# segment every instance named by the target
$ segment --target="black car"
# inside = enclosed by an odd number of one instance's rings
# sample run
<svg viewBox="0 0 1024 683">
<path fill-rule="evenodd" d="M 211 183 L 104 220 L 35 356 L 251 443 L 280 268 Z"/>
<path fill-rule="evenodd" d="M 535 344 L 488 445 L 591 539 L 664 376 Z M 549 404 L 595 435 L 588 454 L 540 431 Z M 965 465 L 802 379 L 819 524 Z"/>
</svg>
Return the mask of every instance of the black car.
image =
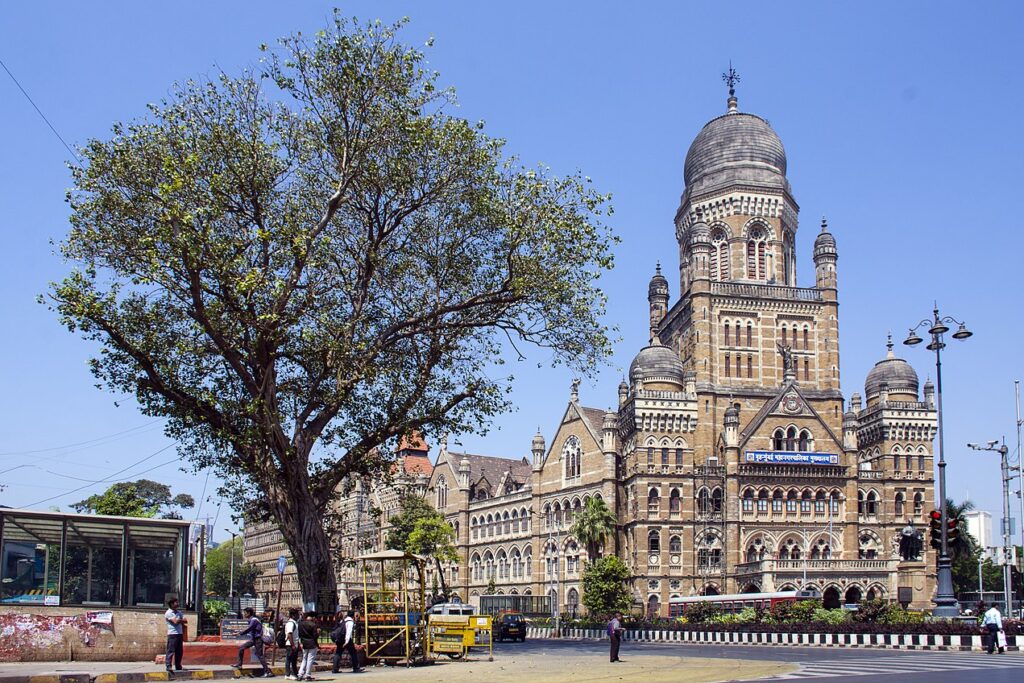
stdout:
<svg viewBox="0 0 1024 683">
<path fill-rule="evenodd" d="M 509 640 L 525 642 L 527 633 L 527 624 L 522 614 L 516 613 L 502 612 L 495 616 L 493 624 L 493 632 L 495 640 L 502 641 Z"/>
</svg>

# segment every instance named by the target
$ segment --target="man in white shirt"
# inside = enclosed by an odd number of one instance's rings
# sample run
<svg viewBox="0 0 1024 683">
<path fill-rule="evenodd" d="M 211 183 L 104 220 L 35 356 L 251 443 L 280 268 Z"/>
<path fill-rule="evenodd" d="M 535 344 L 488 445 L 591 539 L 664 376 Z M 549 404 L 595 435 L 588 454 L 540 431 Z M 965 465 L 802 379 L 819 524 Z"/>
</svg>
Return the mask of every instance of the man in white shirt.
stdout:
<svg viewBox="0 0 1024 683">
<path fill-rule="evenodd" d="M 165 662 L 166 671 L 171 675 L 175 671 L 182 671 L 183 639 L 183 627 L 187 620 L 179 609 L 179 602 L 177 598 L 171 598 L 168 602 L 168 608 L 164 614 L 167 630 Z M 175 666 L 172 670 L 172 660 Z"/>
<path fill-rule="evenodd" d="M 341 646 L 349 655 L 351 659 L 353 668 L 353 673 L 360 673 L 364 670 L 359 667 L 359 659 L 354 640 L 355 632 L 355 620 L 358 615 L 358 610 L 349 610 L 346 615 L 344 622 L 344 633 Z"/>
<path fill-rule="evenodd" d="M 1001 614 L 994 604 L 983 614 L 982 627 L 988 631 L 988 637 L 989 641 L 987 651 L 989 655 L 993 654 L 997 644 L 999 634 L 1003 629 Z M 1005 653 L 1005 648 L 1001 646 L 998 648 L 999 654 Z"/>
<path fill-rule="evenodd" d="M 300 649 L 298 638 L 298 624 L 297 620 L 301 611 L 297 608 L 291 608 L 289 611 L 289 618 L 285 623 L 285 678 L 293 681 L 298 680 L 298 658 Z"/>
</svg>

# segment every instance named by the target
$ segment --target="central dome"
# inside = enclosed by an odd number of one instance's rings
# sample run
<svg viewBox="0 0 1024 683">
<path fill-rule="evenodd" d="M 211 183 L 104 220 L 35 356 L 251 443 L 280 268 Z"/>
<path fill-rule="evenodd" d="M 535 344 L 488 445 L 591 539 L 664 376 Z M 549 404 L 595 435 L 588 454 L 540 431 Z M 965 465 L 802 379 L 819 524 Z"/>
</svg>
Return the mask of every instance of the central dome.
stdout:
<svg viewBox="0 0 1024 683">
<path fill-rule="evenodd" d="M 655 339 L 650 346 L 643 348 L 634 359 L 630 366 L 630 378 L 653 384 L 658 388 L 664 384 L 676 391 L 684 386 L 684 368 L 678 356 L 671 347 L 662 345 Z"/>
<path fill-rule="evenodd" d="M 698 134 L 689 148 L 684 164 L 684 179 L 687 193 L 691 196 L 704 194 L 736 184 L 791 191 L 785 175 L 787 166 L 786 157 L 782 142 L 768 122 L 758 116 L 733 110 L 708 122 Z"/>
</svg>

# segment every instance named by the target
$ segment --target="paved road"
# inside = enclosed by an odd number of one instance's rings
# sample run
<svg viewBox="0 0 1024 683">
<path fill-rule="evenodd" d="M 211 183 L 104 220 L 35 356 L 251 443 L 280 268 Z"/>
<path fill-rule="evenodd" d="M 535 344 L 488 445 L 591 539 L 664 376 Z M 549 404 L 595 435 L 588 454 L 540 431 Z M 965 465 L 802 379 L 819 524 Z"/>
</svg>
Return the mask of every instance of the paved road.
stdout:
<svg viewBox="0 0 1024 683">
<path fill-rule="evenodd" d="M 754 660 L 784 661 L 799 664 L 800 671 L 763 680 L 771 681 L 824 679 L 822 683 L 865 683 L 866 677 L 885 683 L 963 683 L 970 681 L 989 683 L 1020 683 L 1024 678 L 1024 655 L 1017 652 L 991 656 L 983 653 L 928 651 L 902 651 L 809 647 L 704 645 L 625 642 L 621 654 L 622 659 L 641 657 L 648 654 Z M 536 655 L 557 657 L 560 653 L 607 652 L 607 642 L 594 641 L 538 639 L 524 643 L 495 643 L 495 655 L 514 649 Z"/>
</svg>

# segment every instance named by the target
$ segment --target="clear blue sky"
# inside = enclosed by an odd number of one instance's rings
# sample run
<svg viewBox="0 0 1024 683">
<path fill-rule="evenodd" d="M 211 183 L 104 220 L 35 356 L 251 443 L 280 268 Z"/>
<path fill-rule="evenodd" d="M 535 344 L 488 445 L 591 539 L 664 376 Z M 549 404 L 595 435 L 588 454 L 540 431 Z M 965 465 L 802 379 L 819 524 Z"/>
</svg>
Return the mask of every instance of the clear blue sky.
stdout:
<svg viewBox="0 0 1024 683">
<path fill-rule="evenodd" d="M 800 285 L 814 284 L 810 250 L 821 216 L 826 214 L 839 245 L 843 392 L 860 391 L 870 366 L 883 356 L 886 331 L 902 339 L 908 326 L 928 315 L 936 298 L 944 312 L 965 319 L 977 335 L 963 344 L 951 342 L 944 369 L 950 492 L 1000 516 L 997 456 L 968 452 L 964 443 L 1014 436 L 1013 380 L 1024 375 L 1019 349 L 1024 325 L 1017 291 L 1023 240 L 1019 201 L 1024 169 L 1019 34 L 1024 18 L 1020 3 L 905 2 L 901 3 L 727 3 L 439 3 L 354 2 L 343 5 L 347 14 L 389 20 L 408 14 L 413 19 L 403 38 L 414 45 L 436 37 L 428 59 L 458 92 L 465 117 L 482 120 L 528 163 L 545 162 L 559 172 L 580 169 L 615 197 L 614 227 L 622 238 L 615 271 L 603 282 L 610 299 L 608 320 L 622 330 L 615 357 L 594 385 L 583 383 L 581 400 L 597 408 L 613 405 L 621 371 L 646 340 L 646 285 L 658 258 L 674 274 L 678 257 L 672 222 L 682 188 L 682 163 L 689 143 L 706 121 L 724 111 L 726 93 L 719 76 L 731 59 L 741 74 L 740 108 L 769 118 L 787 148 L 790 180 L 802 210 L 798 262 Z M 0 472 L 9 489 L 0 494 L 3 505 L 67 505 L 110 484 L 88 485 L 168 446 L 157 424 L 138 414 L 130 400 L 98 392 L 86 367 L 89 347 L 62 329 L 35 297 L 66 270 L 49 243 L 66 232 L 67 153 L 8 77 L 0 72 L 0 199 L 4 254 L 0 288 L 5 334 L 1 337 Z M 330 15 L 331 4 L 262 2 L 88 3 L 35 2 L 6 4 L 0 29 L 0 56 L 66 140 L 73 144 L 108 134 L 112 122 L 139 116 L 177 80 L 255 64 L 258 45 L 294 30 L 315 31 Z M 537 425 L 550 440 L 568 398 L 571 376 L 564 370 L 536 370 L 536 358 L 515 368 L 517 412 L 496 420 L 489 436 L 460 439 L 469 450 L 505 456 L 525 456 Z M 172 447 L 114 477 L 151 476 L 200 498 L 205 479 L 178 471 Z M 933 357 L 922 348 L 900 349 L 922 376 L 934 376 Z M 201 513 L 216 514 L 216 497 Z M 230 523 L 222 509 L 218 529 Z"/>
</svg>

